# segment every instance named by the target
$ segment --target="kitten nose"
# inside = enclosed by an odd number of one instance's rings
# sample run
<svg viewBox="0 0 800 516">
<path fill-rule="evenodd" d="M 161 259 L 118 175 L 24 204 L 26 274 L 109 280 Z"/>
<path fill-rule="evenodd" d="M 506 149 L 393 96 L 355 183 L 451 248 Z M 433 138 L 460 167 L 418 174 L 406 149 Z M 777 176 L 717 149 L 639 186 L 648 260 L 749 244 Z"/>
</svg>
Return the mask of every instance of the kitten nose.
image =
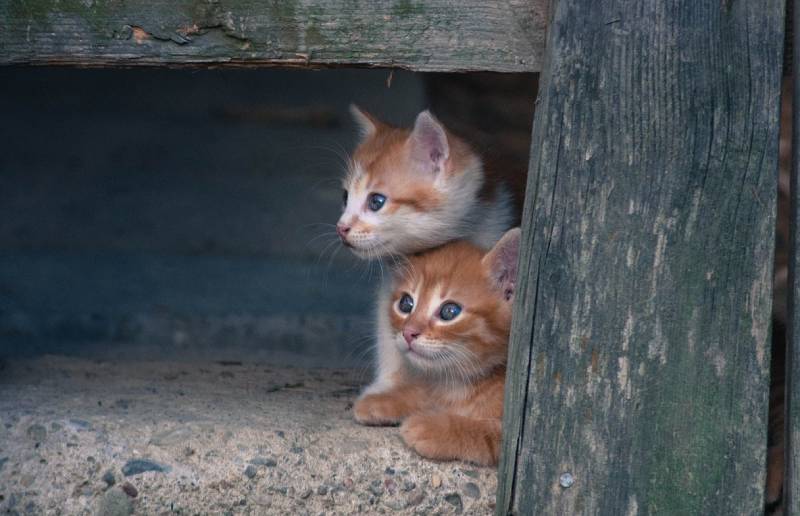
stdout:
<svg viewBox="0 0 800 516">
<path fill-rule="evenodd" d="M 420 331 L 415 328 L 403 328 L 403 334 L 404 338 L 410 348 L 410 346 L 413 341 L 420 336 Z"/>
<path fill-rule="evenodd" d="M 336 229 L 336 230 L 338 234 L 342 240 L 345 240 L 351 228 L 350 226 L 345 225 L 341 224 L 337 224 Z"/>
</svg>

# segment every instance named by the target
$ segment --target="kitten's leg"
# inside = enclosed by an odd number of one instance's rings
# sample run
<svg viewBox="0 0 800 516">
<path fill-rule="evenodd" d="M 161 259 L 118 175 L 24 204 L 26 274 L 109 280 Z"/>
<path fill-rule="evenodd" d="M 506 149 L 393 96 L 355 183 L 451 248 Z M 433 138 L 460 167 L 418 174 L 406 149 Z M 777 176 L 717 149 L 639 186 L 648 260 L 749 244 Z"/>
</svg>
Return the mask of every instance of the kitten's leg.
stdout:
<svg viewBox="0 0 800 516">
<path fill-rule="evenodd" d="M 389 310 L 391 301 L 392 285 L 388 279 L 381 283 L 377 296 L 376 329 L 376 375 L 372 383 L 365 388 L 359 398 L 372 394 L 384 392 L 393 388 L 402 376 L 403 358 L 395 345 L 389 317 Z"/>
<path fill-rule="evenodd" d="M 437 460 L 463 460 L 482 465 L 497 465 L 501 443 L 501 421 L 497 419 L 473 419 L 445 412 L 413 414 L 403 422 L 400 429 L 402 437 L 406 444 L 424 457 Z"/>
<path fill-rule="evenodd" d="M 400 385 L 385 392 L 364 395 L 357 400 L 353 408 L 354 417 L 360 424 L 377 426 L 386 425 L 395 425 L 410 414 L 421 410 L 426 399 L 424 389 L 410 385 Z"/>
</svg>

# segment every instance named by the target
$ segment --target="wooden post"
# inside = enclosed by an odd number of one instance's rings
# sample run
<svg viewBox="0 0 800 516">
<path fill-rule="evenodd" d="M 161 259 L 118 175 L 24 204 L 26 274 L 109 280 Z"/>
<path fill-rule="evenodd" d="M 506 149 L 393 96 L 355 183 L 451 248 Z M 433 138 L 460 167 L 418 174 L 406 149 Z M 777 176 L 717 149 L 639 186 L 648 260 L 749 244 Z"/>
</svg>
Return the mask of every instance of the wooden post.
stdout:
<svg viewBox="0 0 800 516">
<path fill-rule="evenodd" d="M 790 181 L 791 205 L 789 270 L 788 331 L 786 361 L 786 424 L 785 443 L 786 477 L 784 483 L 784 497 L 785 515 L 800 515 L 800 457 L 796 456 L 800 449 L 800 287 L 800 236 L 798 232 L 800 228 L 800 82 L 795 75 L 800 68 L 800 30 L 800 9 L 792 9 L 793 35 L 792 71 L 793 75 L 792 152 L 792 169 Z"/>
<path fill-rule="evenodd" d="M 520 267 L 505 408 L 505 441 L 499 481 L 497 514 L 755 514 L 762 511 L 765 473 L 771 295 L 778 147 L 778 127 L 784 4 L 783 0 L 641 0 L 557 0 L 554 5 L 534 125 Z"/>
</svg>

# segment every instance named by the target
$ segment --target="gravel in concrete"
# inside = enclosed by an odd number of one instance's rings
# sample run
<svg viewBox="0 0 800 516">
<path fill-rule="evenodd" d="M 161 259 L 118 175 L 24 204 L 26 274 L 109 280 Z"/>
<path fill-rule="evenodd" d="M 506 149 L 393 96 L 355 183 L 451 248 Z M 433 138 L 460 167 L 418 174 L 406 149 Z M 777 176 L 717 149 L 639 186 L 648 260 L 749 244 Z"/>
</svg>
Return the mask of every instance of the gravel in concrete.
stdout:
<svg viewBox="0 0 800 516">
<path fill-rule="evenodd" d="M 366 379 L 364 371 L 278 368 L 261 364 L 223 365 L 211 362 L 101 362 L 75 358 L 47 357 L 22 361 L 8 361 L 0 378 L 0 477 L 0 513 L 93 515 L 98 514 L 297 514 L 492 514 L 495 505 L 496 471 L 459 462 L 435 463 L 421 458 L 402 445 L 397 428 L 362 427 L 351 421 L 352 395 Z"/>
</svg>

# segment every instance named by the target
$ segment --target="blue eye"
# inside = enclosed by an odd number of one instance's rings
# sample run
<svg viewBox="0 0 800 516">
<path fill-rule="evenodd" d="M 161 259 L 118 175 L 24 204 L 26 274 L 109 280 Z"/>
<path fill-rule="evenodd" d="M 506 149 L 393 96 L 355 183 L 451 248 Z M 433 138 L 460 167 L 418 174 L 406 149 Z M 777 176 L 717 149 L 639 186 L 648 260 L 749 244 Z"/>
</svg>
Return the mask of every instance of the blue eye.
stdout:
<svg viewBox="0 0 800 516">
<path fill-rule="evenodd" d="M 368 199 L 368 206 L 370 210 L 376 212 L 380 210 L 384 205 L 386 201 L 386 197 L 384 195 L 377 193 L 371 193 Z"/>
<path fill-rule="evenodd" d="M 345 208 L 347 206 L 348 196 L 348 192 L 345 188 L 345 190 L 343 190 L 342 199 L 342 203 Z"/>
<path fill-rule="evenodd" d="M 442 320 L 447 321 L 453 320 L 455 318 L 460 314 L 462 310 L 462 306 L 452 302 L 448 302 L 443 304 L 440 310 L 439 315 Z"/>
<path fill-rule="evenodd" d="M 398 307 L 401 312 L 408 314 L 413 310 L 414 304 L 413 298 L 407 294 L 403 294 L 398 304 Z"/>
</svg>

